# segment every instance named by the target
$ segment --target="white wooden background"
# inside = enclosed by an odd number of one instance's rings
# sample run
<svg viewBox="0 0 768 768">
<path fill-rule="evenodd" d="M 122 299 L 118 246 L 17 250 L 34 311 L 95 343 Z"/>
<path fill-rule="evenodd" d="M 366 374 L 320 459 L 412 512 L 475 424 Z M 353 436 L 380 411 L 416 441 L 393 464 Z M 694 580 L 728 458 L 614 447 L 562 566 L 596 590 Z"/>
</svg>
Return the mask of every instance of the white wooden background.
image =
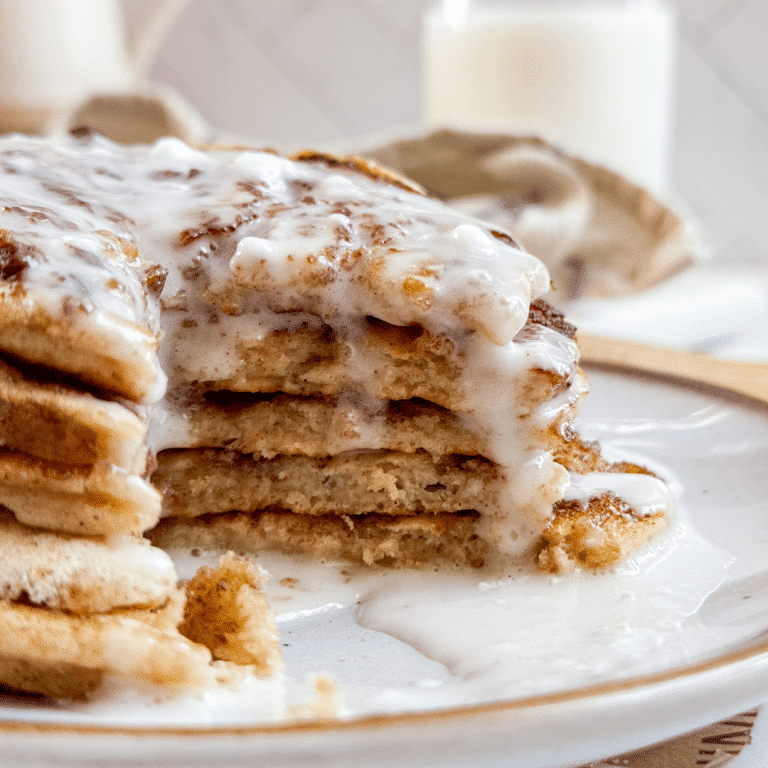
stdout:
<svg viewBox="0 0 768 768">
<path fill-rule="evenodd" d="M 419 16 L 432 0 L 187 0 L 177 0 L 181 8 L 151 68 L 151 79 L 173 86 L 215 126 L 283 148 L 360 140 L 369 135 L 417 125 L 421 117 Z M 702 221 L 718 252 L 733 258 L 768 259 L 768 0 L 674 0 L 679 10 L 679 58 L 672 188 Z M 125 0 L 129 33 L 154 0 Z"/>
</svg>

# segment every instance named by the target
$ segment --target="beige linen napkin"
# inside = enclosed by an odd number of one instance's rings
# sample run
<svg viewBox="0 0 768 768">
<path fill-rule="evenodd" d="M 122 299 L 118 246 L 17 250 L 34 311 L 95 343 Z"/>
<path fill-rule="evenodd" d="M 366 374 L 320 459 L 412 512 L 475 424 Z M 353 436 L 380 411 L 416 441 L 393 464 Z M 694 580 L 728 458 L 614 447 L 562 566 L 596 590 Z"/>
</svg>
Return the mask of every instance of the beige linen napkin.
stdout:
<svg viewBox="0 0 768 768">
<path fill-rule="evenodd" d="M 696 247 L 690 225 L 651 194 L 612 171 L 568 155 L 539 138 L 445 129 L 352 150 L 411 177 L 432 193 L 470 213 L 505 227 L 549 267 L 554 286 L 562 299 L 624 295 L 653 286 L 692 263 Z"/>
</svg>

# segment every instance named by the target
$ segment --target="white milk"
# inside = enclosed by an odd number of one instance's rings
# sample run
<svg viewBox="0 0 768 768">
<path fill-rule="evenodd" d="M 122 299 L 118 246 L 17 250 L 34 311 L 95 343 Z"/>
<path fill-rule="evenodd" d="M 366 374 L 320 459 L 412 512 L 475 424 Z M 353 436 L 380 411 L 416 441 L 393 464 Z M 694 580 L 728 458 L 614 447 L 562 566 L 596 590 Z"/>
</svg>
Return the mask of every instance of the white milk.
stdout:
<svg viewBox="0 0 768 768">
<path fill-rule="evenodd" d="M 669 132 L 674 76 L 674 16 L 667 6 L 655 0 L 620 3 L 540 3 L 522 2 L 470 4 L 464 0 L 448 1 L 425 16 L 423 27 L 423 66 L 425 119 L 429 124 L 536 134 L 560 145 L 565 151 L 605 165 L 654 190 L 663 190 L 666 181 L 670 138 Z"/>
</svg>

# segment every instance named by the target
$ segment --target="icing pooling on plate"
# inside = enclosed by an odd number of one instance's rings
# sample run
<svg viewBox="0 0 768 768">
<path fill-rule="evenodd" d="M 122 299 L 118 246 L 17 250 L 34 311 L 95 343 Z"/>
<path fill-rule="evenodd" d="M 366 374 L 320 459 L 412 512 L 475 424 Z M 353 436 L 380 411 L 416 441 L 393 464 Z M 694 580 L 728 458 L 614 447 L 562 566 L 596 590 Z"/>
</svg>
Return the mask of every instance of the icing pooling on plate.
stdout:
<svg viewBox="0 0 768 768">
<path fill-rule="evenodd" d="M 673 531 L 611 574 L 579 574 L 561 580 L 524 568 L 496 579 L 477 573 L 390 571 L 383 580 L 380 572 L 306 561 L 270 554 L 259 558 L 271 575 L 265 589 L 278 619 L 287 673 L 267 680 L 247 676 L 213 690 L 177 694 L 114 680 L 86 705 L 68 705 L 62 713 L 89 722 L 215 724 L 268 722 L 292 717 L 288 706 L 312 702 L 311 679 L 320 672 L 337 680 L 341 718 L 382 713 L 398 713 L 520 698 L 629 677 L 687 662 L 700 648 L 699 627 L 691 617 L 725 577 L 731 556 L 699 537 L 684 520 Z M 200 563 L 214 562 L 218 556 L 191 557 L 186 552 L 172 552 L 180 573 L 189 576 Z"/>
</svg>

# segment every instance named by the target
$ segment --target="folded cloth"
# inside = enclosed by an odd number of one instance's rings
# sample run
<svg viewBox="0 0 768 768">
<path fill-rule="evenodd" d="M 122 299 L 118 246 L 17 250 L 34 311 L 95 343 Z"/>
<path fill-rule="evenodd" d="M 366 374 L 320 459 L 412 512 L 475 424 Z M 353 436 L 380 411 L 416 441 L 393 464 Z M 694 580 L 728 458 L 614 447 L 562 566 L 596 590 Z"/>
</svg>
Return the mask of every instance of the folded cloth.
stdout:
<svg viewBox="0 0 768 768">
<path fill-rule="evenodd" d="M 472 133 L 446 129 L 352 149 L 405 174 L 447 202 L 510 231 L 523 245 L 546 264 L 562 303 L 572 298 L 624 295 L 654 286 L 695 262 L 696 246 L 690 224 L 645 190 L 607 169 L 569 155 L 539 138 L 487 133 Z"/>
</svg>

